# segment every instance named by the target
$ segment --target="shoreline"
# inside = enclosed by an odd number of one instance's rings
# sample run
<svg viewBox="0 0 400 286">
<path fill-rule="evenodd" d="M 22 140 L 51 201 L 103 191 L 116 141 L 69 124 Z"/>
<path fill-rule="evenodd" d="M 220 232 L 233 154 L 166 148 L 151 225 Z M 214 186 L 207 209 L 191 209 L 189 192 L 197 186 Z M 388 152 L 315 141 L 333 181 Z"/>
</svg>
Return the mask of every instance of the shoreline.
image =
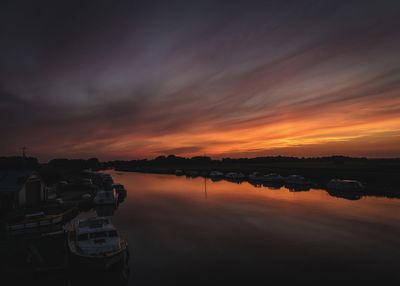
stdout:
<svg viewBox="0 0 400 286">
<path fill-rule="evenodd" d="M 225 174 L 228 172 L 240 172 L 244 174 L 245 178 L 237 180 L 230 180 L 223 177 L 214 180 L 217 181 L 222 180 L 239 183 L 247 182 L 253 185 L 264 185 L 268 188 L 268 184 L 256 184 L 247 176 L 253 172 L 270 173 L 277 173 L 285 177 L 295 174 L 301 175 L 311 182 L 308 189 L 302 189 L 302 191 L 307 191 L 312 188 L 321 189 L 327 192 L 332 196 L 346 197 L 346 195 L 350 195 L 350 200 L 352 195 L 359 195 L 360 197 L 370 196 L 377 197 L 400 198 L 400 189 L 396 186 L 397 181 L 395 177 L 384 174 L 380 171 L 369 170 L 361 175 L 362 171 L 354 169 L 341 170 L 338 172 L 334 172 L 330 169 L 302 168 L 276 168 L 266 172 L 264 168 L 249 168 L 245 169 L 233 168 L 222 168 L 218 169 L 214 168 L 173 168 L 149 167 L 145 168 L 133 167 L 117 167 L 112 169 L 118 172 L 131 172 L 153 174 L 157 174 L 172 175 L 177 176 L 174 171 L 181 170 L 185 173 L 179 176 L 194 177 L 199 177 L 213 179 L 209 175 L 210 172 L 217 170 Z M 335 193 L 327 189 L 326 184 L 332 179 L 353 179 L 361 181 L 366 188 L 361 192 L 354 193 L 348 192 L 344 194 Z M 195 176 L 186 174 L 187 171 L 195 171 L 199 173 Z M 379 177 L 382 180 L 375 180 Z M 281 187 L 285 186 L 284 182 Z M 336 174 L 336 178 L 333 174 L 332 173 Z M 271 186 L 274 187 L 272 183 Z"/>
</svg>

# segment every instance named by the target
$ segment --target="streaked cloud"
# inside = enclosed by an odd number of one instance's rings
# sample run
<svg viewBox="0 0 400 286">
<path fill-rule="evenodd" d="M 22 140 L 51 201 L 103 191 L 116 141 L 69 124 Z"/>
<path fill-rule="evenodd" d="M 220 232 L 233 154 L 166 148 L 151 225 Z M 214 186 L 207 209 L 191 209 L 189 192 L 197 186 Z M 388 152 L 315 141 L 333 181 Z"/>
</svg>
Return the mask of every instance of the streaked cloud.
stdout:
<svg viewBox="0 0 400 286">
<path fill-rule="evenodd" d="M 398 35 L 400 5 L 395 1 L 280 1 L 242 2 L 206 1 L 192 5 L 177 2 L 147 4 L 131 1 L 118 5 L 108 1 L 86 3 L 64 1 L 33 6 L 19 1 L 2 9 L 2 21 L 7 27 L 4 38 L 6 44 L 0 48 L 0 58 L 3 63 L 0 72 L 1 153 L 10 154 L 17 152 L 20 145 L 28 145 L 32 154 L 45 158 L 57 156 L 81 157 L 98 156 L 103 159 L 149 157 L 172 153 L 183 155 L 239 156 L 282 155 L 308 156 L 338 154 L 364 156 L 400 156 L 400 39 Z"/>
</svg>

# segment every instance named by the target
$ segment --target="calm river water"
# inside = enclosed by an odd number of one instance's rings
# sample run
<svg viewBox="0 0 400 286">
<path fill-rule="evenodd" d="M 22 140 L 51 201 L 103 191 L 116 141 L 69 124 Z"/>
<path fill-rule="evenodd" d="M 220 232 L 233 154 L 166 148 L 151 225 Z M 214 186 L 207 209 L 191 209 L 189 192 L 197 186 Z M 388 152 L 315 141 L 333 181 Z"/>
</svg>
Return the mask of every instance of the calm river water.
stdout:
<svg viewBox="0 0 400 286">
<path fill-rule="evenodd" d="M 322 190 L 312 190 L 305 192 L 291 192 L 285 188 L 271 189 L 265 187 L 257 188 L 247 183 L 238 184 L 225 181 L 214 182 L 200 178 L 192 179 L 170 175 L 160 175 L 109 171 L 115 182 L 124 184 L 128 192 L 128 196 L 115 212 L 112 219 L 121 234 L 129 241 L 131 256 L 129 285 L 261 285 L 291 282 L 306 282 L 314 284 L 381 282 L 400 285 L 400 199 L 365 197 L 357 201 L 334 197 Z"/>
</svg>

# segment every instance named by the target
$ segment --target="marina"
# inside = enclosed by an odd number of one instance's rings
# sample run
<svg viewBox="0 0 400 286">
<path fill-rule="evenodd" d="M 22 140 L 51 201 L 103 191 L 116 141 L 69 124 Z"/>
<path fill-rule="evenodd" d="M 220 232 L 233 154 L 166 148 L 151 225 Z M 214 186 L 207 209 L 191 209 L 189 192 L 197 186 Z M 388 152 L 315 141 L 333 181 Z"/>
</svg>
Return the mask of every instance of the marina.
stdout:
<svg viewBox="0 0 400 286">
<path fill-rule="evenodd" d="M 98 270 L 113 274 L 122 285 L 126 284 L 129 274 L 128 264 L 129 260 L 128 242 L 120 236 L 110 220 L 115 211 L 126 196 L 126 190 L 120 183 L 114 186 L 111 175 L 95 172 L 82 172 L 70 182 L 62 181 L 57 184 L 56 196 L 26 208 L 18 208 L 8 213 L 2 223 L 2 229 L 0 233 L 1 273 L 4 281 L 12 283 L 23 283 L 34 280 L 38 283 L 57 282 L 63 284 L 81 285 L 89 271 L 96 271 L 86 278 L 96 281 L 92 276 L 99 276 Z M 27 187 L 28 182 L 24 185 L 31 192 L 36 191 L 30 187 Z M 92 190 L 89 195 L 88 190 Z"/>
<path fill-rule="evenodd" d="M 341 278 L 336 273 L 346 273 L 347 281 L 400 281 L 397 270 L 400 254 L 400 245 L 397 238 L 400 234 L 400 201 L 396 199 L 365 197 L 354 200 L 344 197 L 334 196 L 325 190 L 311 188 L 307 191 L 295 192 L 283 186 L 279 188 L 226 181 L 178 176 L 112 171 L 107 171 L 116 182 L 123 185 L 128 194 L 123 202 L 116 206 L 109 205 L 95 206 L 83 211 L 65 227 L 65 232 L 50 233 L 21 240 L 19 248 L 24 244 L 35 267 L 21 266 L 18 271 L 27 271 L 28 277 L 71 285 L 81 285 L 95 279 L 100 286 L 111 279 L 117 285 L 178 285 L 190 284 L 199 285 L 211 280 L 226 283 L 255 283 L 303 281 L 322 281 L 328 277 L 333 281 L 339 282 Z M 90 233 L 79 242 L 77 228 L 82 228 L 82 233 L 100 232 L 101 236 L 91 238 Z M 113 230 L 122 243 L 113 247 Z M 288 265 L 297 266 L 290 269 L 291 276 L 282 276 Z M 96 252 L 86 251 L 84 245 L 95 246 Z M 198 276 L 205 271 L 208 276 Z M 38 268 L 42 274 L 37 278 Z M 124 250 L 128 244 L 129 252 Z M 79 253 L 78 246 L 84 251 Z M 242 256 L 236 255 L 239 250 Z"/>
</svg>

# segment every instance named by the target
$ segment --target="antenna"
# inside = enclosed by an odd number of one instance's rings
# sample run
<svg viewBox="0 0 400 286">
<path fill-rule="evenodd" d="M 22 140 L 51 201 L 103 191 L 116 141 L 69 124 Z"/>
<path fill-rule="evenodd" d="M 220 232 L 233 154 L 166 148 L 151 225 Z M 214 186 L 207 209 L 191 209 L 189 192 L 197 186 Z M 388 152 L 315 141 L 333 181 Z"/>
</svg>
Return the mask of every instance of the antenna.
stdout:
<svg viewBox="0 0 400 286">
<path fill-rule="evenodd" d="M 22 148 L 21 146 L 22 153 L 22 157 L 25 158 L 26 158 L 26 153 L 25 152 L 28 148 L 24 146 Z"/>
</svg>

